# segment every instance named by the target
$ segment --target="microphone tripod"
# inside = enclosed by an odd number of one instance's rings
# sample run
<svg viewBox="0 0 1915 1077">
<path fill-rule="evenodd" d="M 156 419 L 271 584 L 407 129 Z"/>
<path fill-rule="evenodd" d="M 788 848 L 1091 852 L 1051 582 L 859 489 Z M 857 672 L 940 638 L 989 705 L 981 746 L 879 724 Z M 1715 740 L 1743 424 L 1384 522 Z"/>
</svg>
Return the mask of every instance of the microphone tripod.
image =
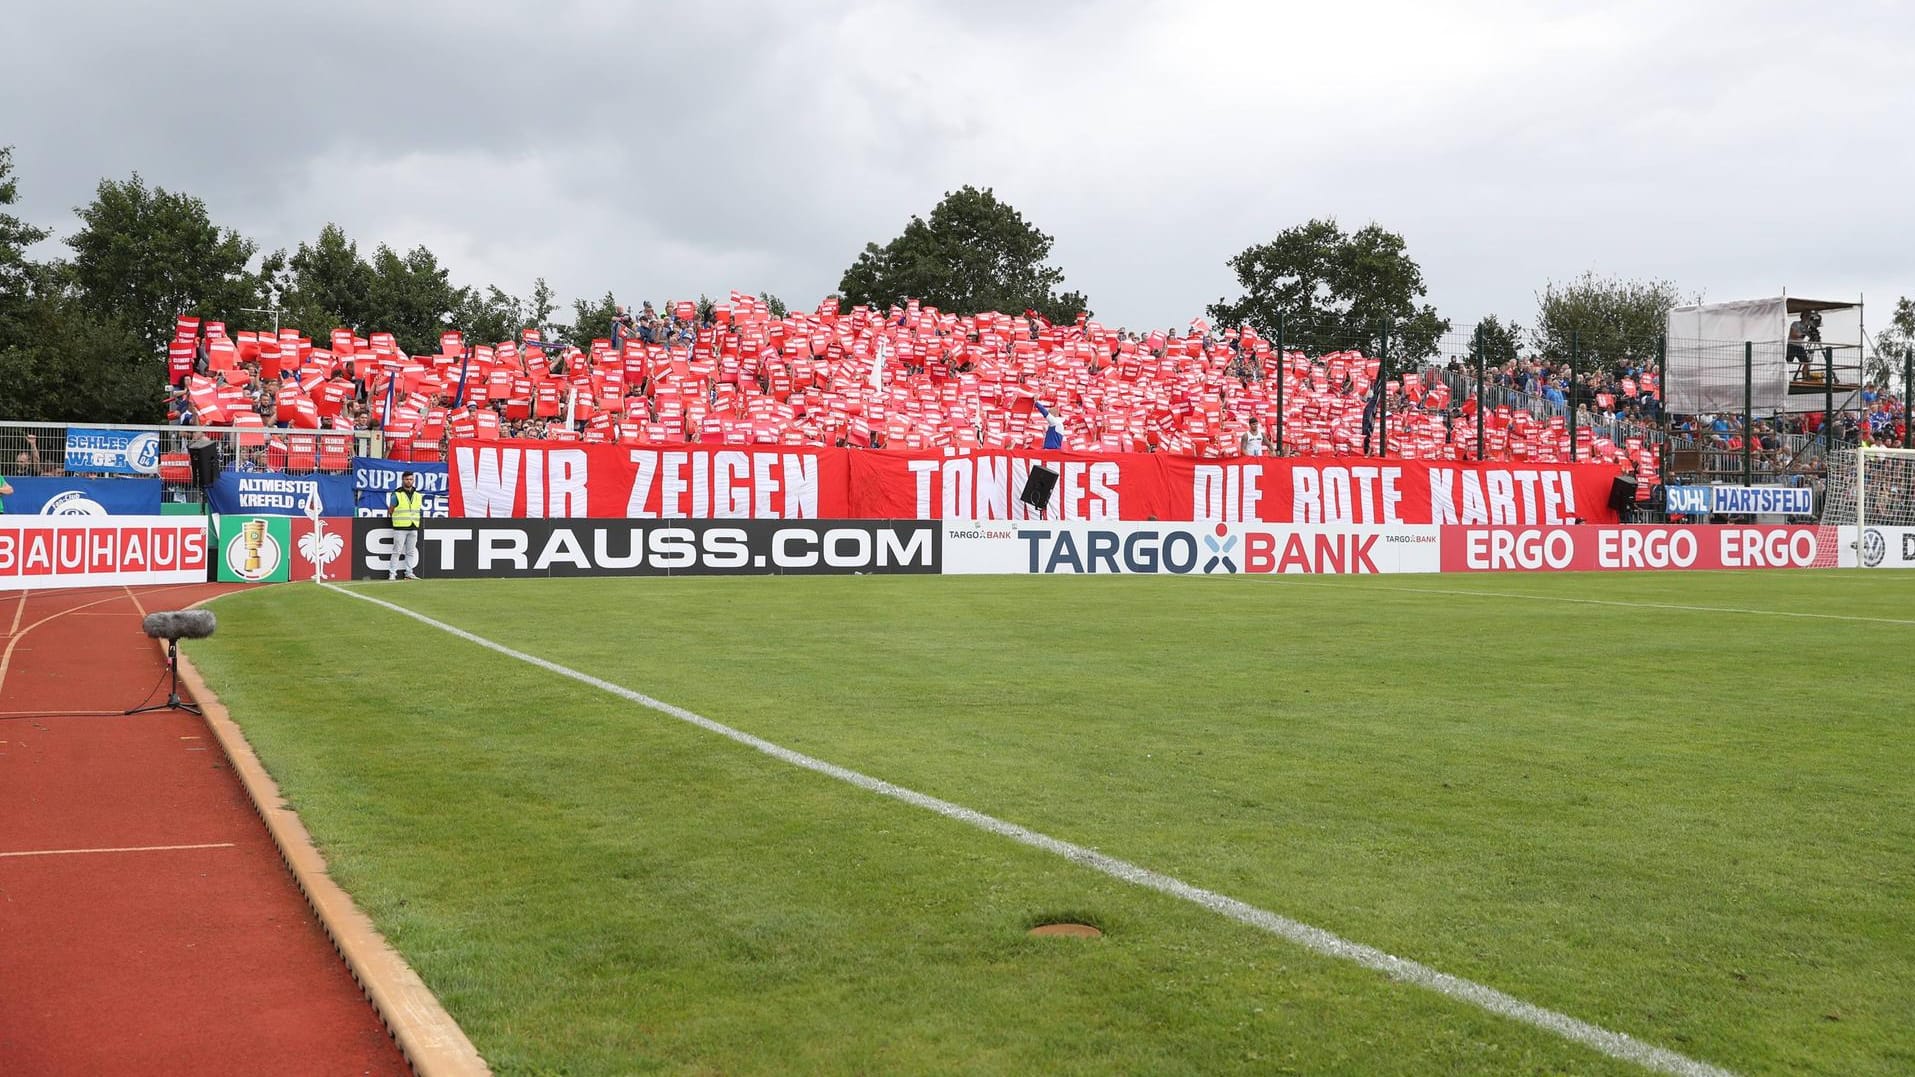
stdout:
<svg viewBox="0 0 1915 1077">
<path fill-rule="evenodd" d="M 163 704 L 155 704 L 138 707 L 127 710 L 122 714 L 127 715 L 176 709 L 204 717 L 201 707 L 195 702 L 182 700 L 178 691 L 178 637 L 168 637 L 168 662 L 171 678 L 167 702 Z"/>
</svg>

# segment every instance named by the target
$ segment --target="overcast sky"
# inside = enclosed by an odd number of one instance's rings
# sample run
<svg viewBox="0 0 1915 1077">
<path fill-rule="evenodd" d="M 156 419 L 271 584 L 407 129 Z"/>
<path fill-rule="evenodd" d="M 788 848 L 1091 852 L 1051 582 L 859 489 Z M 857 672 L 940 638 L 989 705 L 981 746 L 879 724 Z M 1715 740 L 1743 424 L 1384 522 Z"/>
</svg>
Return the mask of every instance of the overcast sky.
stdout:
<svg viewBox="0 0 1915 1077">
<path fill-rule="evenodd" d="M 1775 295 L 1866 296 L 1879 327 L 1897 295 L 1915 294 L 1914 5 L 1897 0 L 1797 3 L 1222 2 L 1218 0 L 930 0 L 853 4 L 739 0 L 726 4 L 336 2 L 301 6 L 205 0 L 191 6 L 30 0 L 9 9 L 9 63 L 0 69 L 0 144 L 14 144 L 21 216 L 68 236 L 99 178 L 131 175 L 203 198 L 215 220 L 271 248 L 290 247 L 337 221 L 362 247 L 428 245 L 458 281 L 525 293 L 541 274 L 561 293 L 654 298 L 766 289 L 807 308 L 829 291 L 866 241 L 886 241 L 960 184 L 989 186 L 1057 240 L 1052 258 L 1107 324 L 1180 326 L 1236 286 L 1224 260 L 1316 215 L 1356 227 L 1373 220 L 1404 235 L 1438 309 L 1462 329 L 1489 312 L 1533 324 L 1537 289 L 1585 271 L 1666 279 L 1713 300 Z"/>
</svg>

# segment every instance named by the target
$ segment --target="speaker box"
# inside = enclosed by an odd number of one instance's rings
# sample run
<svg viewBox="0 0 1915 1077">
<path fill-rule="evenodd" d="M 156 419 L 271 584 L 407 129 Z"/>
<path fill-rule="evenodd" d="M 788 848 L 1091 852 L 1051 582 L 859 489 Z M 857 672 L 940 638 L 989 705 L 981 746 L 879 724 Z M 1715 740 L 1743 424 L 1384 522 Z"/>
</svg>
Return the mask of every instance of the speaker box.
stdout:
<svg viewBox="0 0 1915 1077">
<path fill-rule="evenodd" d="M 1633 475 L 1619 475 L 1613 482 L 1609 498 L 1609 507 L 1619 513 L 1623 512 L 1634 507 L 1636 500 L 1637 481 Z"/>
<path fill-rule="evenodd" d="M 193 480 L 197 487 L 206 488 L 216 484 L 221 470 L 220 447 L 215 441 L 200 445 L 196 445 L 189 447 Z"/>
<path fill-rule="evenodd" d="M 1040 510 L 1047 508 L 1058 479 L 1058 473 L 1046 467 L 1039 465 L 1033 467 L 1022 491 L 1019 496 L 1019 500 Z"/>
</svg>

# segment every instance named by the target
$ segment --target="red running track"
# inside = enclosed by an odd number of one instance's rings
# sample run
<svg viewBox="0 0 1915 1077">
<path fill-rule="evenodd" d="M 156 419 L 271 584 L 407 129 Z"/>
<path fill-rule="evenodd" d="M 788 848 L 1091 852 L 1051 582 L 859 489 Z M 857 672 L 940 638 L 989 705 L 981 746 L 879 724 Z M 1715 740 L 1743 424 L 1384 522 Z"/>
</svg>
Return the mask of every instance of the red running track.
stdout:
<svg viewBox="0 0 1915 1077">
<path fill-rule="evenodd" d="M 408 1074 L 405 1060 L 318 925 L 205 721 L 187 712 L 169 711 L 122 717 L 166 672 L 162 654 L 139 628 L 144 612 L 179 608 L 234 587 L 203 585 L 0 593 L 0 931 L 0 1075 Z M 148 702 L 166 699 L 162 683 Z"/>
</svg>

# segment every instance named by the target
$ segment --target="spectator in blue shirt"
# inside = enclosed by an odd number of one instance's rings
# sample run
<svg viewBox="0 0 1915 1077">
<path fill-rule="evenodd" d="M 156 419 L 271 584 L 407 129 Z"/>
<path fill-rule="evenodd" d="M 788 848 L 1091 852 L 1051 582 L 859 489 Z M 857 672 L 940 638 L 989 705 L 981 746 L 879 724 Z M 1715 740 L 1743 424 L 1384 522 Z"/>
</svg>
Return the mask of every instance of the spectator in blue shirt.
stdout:
<svg viewBox="0 0 1915 1077">
<path fill-rule="evenodd" d="M 1061 449 L 1063 445 L 1063 419 L 1061 415 L 1053 416 L 1049 410 L 1040 402 L 1033 401 L 1037 411 L 1047 419 L 1047 427 L 1042 447 L 1046 450 L 1054 450 Z"/>
</svg>

